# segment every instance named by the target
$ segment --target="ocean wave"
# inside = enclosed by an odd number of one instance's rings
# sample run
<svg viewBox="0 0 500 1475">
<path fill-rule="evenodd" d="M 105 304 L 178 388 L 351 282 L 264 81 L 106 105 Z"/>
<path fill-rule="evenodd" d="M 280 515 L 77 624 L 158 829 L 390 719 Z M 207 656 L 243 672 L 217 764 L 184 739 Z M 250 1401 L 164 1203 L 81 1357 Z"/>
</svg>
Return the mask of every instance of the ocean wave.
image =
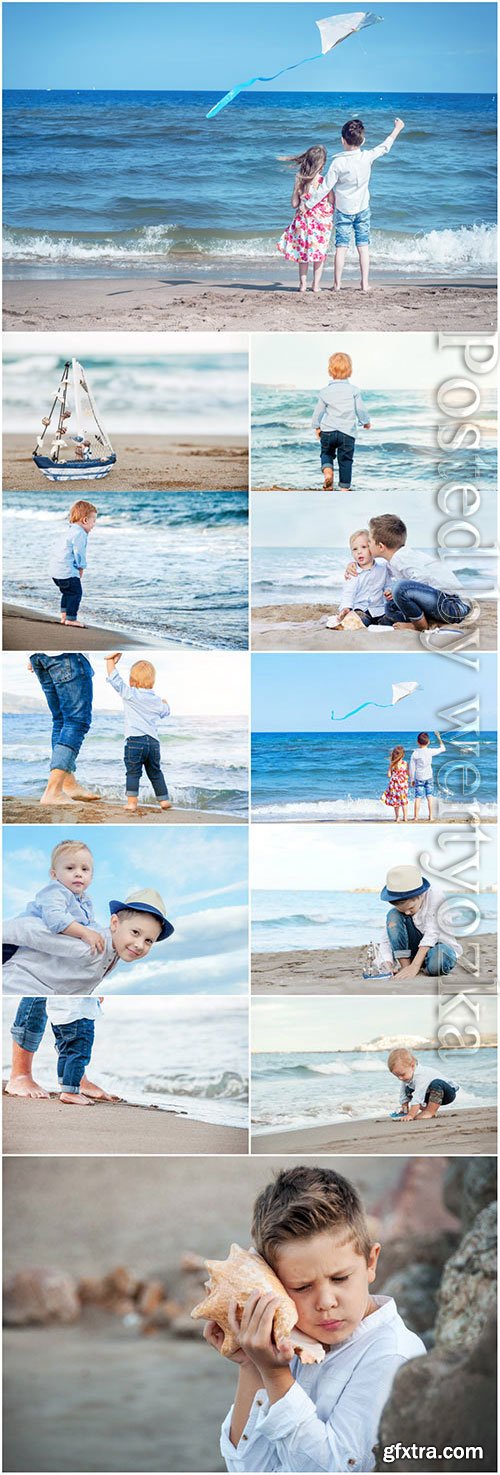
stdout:
<svg viewBox="0 0 500 1475">
<path fill-rule="evenodd" d="M 348 797 L 344 800 L 293 802 L 254 804 L 252 811 L 253 818 L 259 820 L 308 820 L 327 820 L 354 819 L 359 820 L 376 819 L 382 822 L 393 822 L 392 814 L 383 803 L 368 799 Z M 493 803 L 481 802 L 475 798 L 474 805 L 482 819 L 497 817 L 497 805 Z M 456 807 L 458 814 L 465 803 L 457 800 L 455 807 L 450 796 L 449 804 L 438 798 L 438 818 L 441 812 L 441 805 L 445 804 L 446 808 Z"/>
<path fill-rule="evenodd" d="M 204 1098 L 209 1100 L 226 1099 L 246 1101 L 248 1096 L 248 1080 L 236 1072 L 226 1070 L 218 1073 L 209 1073 L 203 1076 L 192 1076 L 184 1072 L 166 1076 L 155 1075 L 144 1080 L 143 1091 L 149 1095 Z"/>
<path fill-rule="evenodd" d="M 373 1072 L 385 1072 L 387 1067 L 384 1061 L 377 1058 L 373 1058 L 351 1062 L 351 1063 L 339 1060 L 311 1065 L 288 1063 L 277 1063 L 272 1066 L 259 1067 L 254 1065 L 252 1075 L 254 1080 L 276 1079 L 285 1078 L 304 1079 L 314 1076 L 349 1076 L 354 1073 Z"/>
</svg>

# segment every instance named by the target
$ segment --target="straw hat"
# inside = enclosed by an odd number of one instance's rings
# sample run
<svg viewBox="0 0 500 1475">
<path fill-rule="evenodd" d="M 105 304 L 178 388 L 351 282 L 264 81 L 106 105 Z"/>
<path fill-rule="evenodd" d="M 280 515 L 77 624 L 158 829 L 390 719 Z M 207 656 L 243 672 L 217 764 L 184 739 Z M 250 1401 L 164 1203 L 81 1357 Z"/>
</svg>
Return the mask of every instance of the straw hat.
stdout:
<svg viewBox="0 0 500 1475">
<path fill-rule="evenodd" d="M 392 868 L 387 872 L 386 883 L 380 894 L 382 900 L 390 902 L 406 899 L 424 894 L 428 890 L 430 885 L 429 881 L 424 879 L 418 866 L 412 865 L 400 865 Z"/>
<path fill-rule="evenodd" d="M 167 939 L 174 931 L 173 925 L 166 919 L 165 910 L 165 904 L 159 892 L 150 888 L 144 888 L 130 893 L 125 901 L 114 900 L 110 901 L 109 906 L 111 916 L 122 910 L 128 909 L 155 916 L 161 921 L 162 927 L 157 942 Z"/>
</svg>

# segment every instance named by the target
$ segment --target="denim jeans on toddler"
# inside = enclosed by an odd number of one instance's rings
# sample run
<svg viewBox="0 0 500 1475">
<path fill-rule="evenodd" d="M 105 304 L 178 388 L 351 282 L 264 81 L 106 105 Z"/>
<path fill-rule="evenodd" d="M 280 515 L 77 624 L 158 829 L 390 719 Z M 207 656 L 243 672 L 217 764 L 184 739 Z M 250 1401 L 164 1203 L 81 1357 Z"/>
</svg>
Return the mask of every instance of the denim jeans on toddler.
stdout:
<svg viewBox="0 0 500 1475">
<path fill-rule="evenodd" d="M 453 593 L 440 590 L 420 582 L 409 580 L 402 580 L 396 583 L 392 591 L 392 598 L 387 601 L 384 623 L 392 624 L 399 620 L 404 622 L 417 620 L 423 615 L 441 625 L 461 623 L 470 613 L 472 608 L 471 602 Z"/>
<path fill-rule="evenodd" d="M 445 1105 L 452 1104 L 456 1097 L 457 1090 L 447 1082 L 437 1077 L 430 1082 L 425 1093 L 425 1105 L 427 1106 L 430 1102 L 440 1105 Z M 409 1084 L 405 1084 L 405 1095 L 407 1103 L 411 1104 L 412 1099 L 414 1092 L 414 1088 Z"/>
<path fill-rule="evenodd" d="M 355 246 L 370 245 L 370 207 L 353 214 L 345 213 L 337 207 L 335 211 L 335 247 L 348 247 L 351 240 L 351 235 L 354 230 Z"/>
<path fill-rule="evenodd" d="M 93 1019 L 80 1019 L 61 1025 L 52 1024 L 58 1056 L 58 1081 L 63 1090 L 71 1094 L 79 1094 L 81 1080 L 91 1059 L 95 1028 Z"/>
<path fill-rule="evenodd" d="M 336 455 L 337 456 L 340 481 L 342 486 L 347 487 L 351 486 L 353 456 L 355 447 L 355 438 L 341 431 L 332 430 L 328 431 L 320 431 L 321 465 L 323 470 L 326 466 L 333 468 Z"/>
<path fill-rule="evenodd" d="M 421 944 L 423 935 L 416 926 L 412 917 L 399 912 L 396 908 L 391 908 L 387 915 L 386 922 L 387 932 L 394 957 L 400 952 L 410 952 L 410 960 L 414 959 Z M 452 946 L 442 941 L 429 948 L 422 966 L 423 972 L 430 976 L 441 976 L 450 973 L 457 962 L 457 956 Z M 397 973 L 395 977 L 397 983 Z"/>
<path fill-rule="evenodd" d="M 69 620 L 75 620 L 78 612 L 82 597 L 82 584 L 79 577 L 74 576 L 66 578 L 53 578 L 53 581 L 59 589 L 61 593 L 61 611 L 64 612 Z"/>
<path fill-rule="evenodd" d="M 33 670 L 41 686 L 52 717 L 52 746 L 51 767 L 73 772 L 83 740 L 91 725 L 92 717 L 92 668 L 87 658 L 81 653 L 69 652 L 64 654 L 50 655 L 42 653 L 31 654 L 30 660 Z"/>
<path fill-rule="evenodd" d="M 145 734 L 141 736 L 132 736 L 127 738 L 125 743 L 124 756 L 126 771 L 126 791 L 127 797 L 138 797 L 140 779 L 143 768 L 153 788 L 156 797 L 160 799 L 169 799 L 167 785 L 161 767 L 160 745 L 158 740 Z"/>
<path fill-rule="evenodd" d="M 37 1050 L 43 1037 L 47 1021 L 46 1000 L 41 997 L 27 997 L 20 1000 L 14 1021 L 11 1027 L 11 1034 L 16 1043 L 26 1051 L 33 1053 Z M 14 946 L 13 953 L 18 950 Z"/>
</svg>

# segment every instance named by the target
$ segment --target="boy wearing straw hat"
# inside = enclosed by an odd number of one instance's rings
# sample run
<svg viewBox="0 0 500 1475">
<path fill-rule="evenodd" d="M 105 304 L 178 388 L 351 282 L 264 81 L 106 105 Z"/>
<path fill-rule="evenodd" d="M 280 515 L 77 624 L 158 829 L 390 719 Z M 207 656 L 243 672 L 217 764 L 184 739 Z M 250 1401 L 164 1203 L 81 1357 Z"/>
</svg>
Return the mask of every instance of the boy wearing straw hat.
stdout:
<svg viewBox="0 0 500 1475">
<path fill-rule="evenodd" d="M 424 878 L 417 865 L 397 865 L 388 871 L 385 885 L 380 894 L 381 900 L 391 903 L 386 918 L 386 927 L 380 951 L 391 973 L 397 974 L 397 982 L 406 982 L 423 973 L 433 977 L 445 975 L 451 972 L 463 950 L 449 928 L 446 914 L 447 902 L 444 892 Z"/>
</svg>

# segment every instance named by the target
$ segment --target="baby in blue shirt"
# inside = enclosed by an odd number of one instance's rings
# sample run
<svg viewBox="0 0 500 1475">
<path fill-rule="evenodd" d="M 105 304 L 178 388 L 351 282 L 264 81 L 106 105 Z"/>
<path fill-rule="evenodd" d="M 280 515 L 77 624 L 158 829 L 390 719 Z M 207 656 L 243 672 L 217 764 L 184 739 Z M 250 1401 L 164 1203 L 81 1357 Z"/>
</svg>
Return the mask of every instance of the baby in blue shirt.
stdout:
<svg viewBox="0 0 500 1475">
<path fill-rule="evenodd" d="M 95 525 L 97 518 L 97 510 L 93 504 L 80 499 L 71 508 L 69 514 L 69 527 L 61 536 L 54 552 L 50 570 L 52 579 L 61 592 L 61 623 L 81 627 L 77 617 L 82 597 L 82 575 L 87 563 L 86 553 L 88 537 Z"/>
<path fill-rule="evenodd" d="M 126 771 L 126 809 L 137 811 L 140 778 L 144 770 L 151 783 L 161 808 L 166 810 L 172 807 L 161 765 L 160 743 L 158 738 L 159 724 L 170 716 L 169 704 L 153 692 L 156 674 L 153 664 L 142 659 L 135 662 L 130 669 L 128 686 L 115 669 L 122 653 L 118 652 L 105 658 L 108 682 L 122 699 L 124 707 L 125 733 L 124 759 Z"/>
<path fill-rule="evenodd" d="M 50 870 L 51 881 L 37 893 L 22 915 L 36 917 L 43 921 L 51 933 L 67 935 L 84 941 L 89 944 L 93 952 L 103 953 L 105 945 L 104 937 L 96 927 L 92 902 L 86 891 L 93 878 L 93 857 L 87 846 L 79 841 L 65 840 L 56 845 L 52 852 Z"/>
</svg>

